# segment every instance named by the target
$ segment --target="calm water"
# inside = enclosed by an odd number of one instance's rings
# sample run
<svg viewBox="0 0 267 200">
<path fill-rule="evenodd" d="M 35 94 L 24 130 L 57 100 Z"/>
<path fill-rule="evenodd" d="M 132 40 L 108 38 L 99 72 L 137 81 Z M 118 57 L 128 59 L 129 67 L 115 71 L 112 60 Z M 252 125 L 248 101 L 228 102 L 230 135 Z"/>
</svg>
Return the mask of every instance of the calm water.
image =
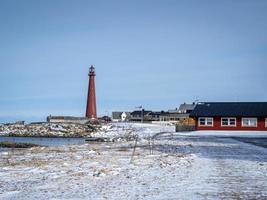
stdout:
<svg viewBox="0 0 267 200">
<path fill-rule="evenodd" d="M 29 143 L 41 145 L 48 146 L 57 146 L 68 145 L 83 144 L 85 143 L 85 139 L 83 138 L 52 138 L 34 137 L 0 137 L 0 142 L 9 141 L 7 142 Z M 4 151 L 7 149 L 5 148 L 0 148 L 0 151 Z"/>
</svg>

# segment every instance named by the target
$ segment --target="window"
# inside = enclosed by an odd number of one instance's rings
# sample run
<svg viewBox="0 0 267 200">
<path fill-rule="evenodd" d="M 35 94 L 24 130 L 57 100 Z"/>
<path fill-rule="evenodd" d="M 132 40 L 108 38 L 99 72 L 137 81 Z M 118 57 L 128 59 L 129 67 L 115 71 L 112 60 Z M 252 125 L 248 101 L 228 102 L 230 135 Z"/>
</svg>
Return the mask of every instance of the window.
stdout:
<svg viewBox="0 0 267 200">
<path fill-rule="evenodd" d="M 200 119 L 199 117 L 199 126 L 213 126 L 213 118 L 205 118 L 201 117 Z"/>
<path fill-rule="evenodd" d="M 221 118 L 221 126 L 236 126 L 236 118 Z"/>
<path fill-rule="evenodd" d="M 265 127 L 267 127 L 267 118 L 265 118 Z"/>
<path fill-rule="evenodd" d="M 257 127 L 257 118 L 242 118 L 242 126 L 245 127 Z"/>
</svg>

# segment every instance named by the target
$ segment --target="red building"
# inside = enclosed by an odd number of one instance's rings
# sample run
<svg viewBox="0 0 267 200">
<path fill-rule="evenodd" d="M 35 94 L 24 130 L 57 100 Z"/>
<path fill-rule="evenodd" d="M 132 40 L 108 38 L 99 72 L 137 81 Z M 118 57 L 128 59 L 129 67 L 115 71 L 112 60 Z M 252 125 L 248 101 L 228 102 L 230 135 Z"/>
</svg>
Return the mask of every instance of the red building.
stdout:
<svg viewBox="0 0 267 200">
<path fill-rule="evenodd" d="M 193 111 L 190 113 L 190 117 L 194 118 L 196 122 L 196 130 L 248 130 L 267 131 L 267 102 L 206 102 L 204 103 L 198 103 Z"/>
</svg>

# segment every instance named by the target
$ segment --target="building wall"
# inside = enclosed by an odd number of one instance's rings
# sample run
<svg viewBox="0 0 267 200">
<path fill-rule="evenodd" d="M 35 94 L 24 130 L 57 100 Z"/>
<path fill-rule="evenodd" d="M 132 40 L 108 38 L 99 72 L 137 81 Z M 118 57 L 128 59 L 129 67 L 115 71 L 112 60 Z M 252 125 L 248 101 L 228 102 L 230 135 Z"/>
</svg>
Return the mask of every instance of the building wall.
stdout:
<svg viewBox="0 0 267 200">
<path fill-rule="evenodd" d="M 198 118 L 196 118 L 196 130 L 245 130 L 252 130 L 263 131 L 267 131 L 267 127 L 265 127 L 265 118 L 257 118 L 257 127 L 242 127 L 242 117 L 236 118 L 236 126 L 234 127 L 227 127 L 221 126 L 221 117 L 213 117 L 213 126 L 199 126 Z"/>
<path fill-rule="evenodd" d="M 70 123 L 85 124 L 91 121 L 89 120 L 91 119 L 86 118 L 76 117 L 60 116 L 51 116 L 47 117 L 47 122 L 50 123 Z"/>
</svg>

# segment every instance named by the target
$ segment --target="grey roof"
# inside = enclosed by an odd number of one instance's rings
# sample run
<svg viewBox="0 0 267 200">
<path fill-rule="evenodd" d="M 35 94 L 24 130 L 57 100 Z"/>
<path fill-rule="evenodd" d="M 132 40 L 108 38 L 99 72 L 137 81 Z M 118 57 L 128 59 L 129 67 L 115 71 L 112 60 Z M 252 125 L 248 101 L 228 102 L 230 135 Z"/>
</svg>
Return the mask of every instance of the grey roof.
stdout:
<svg viewBox="0 0 267 200">
<path fill-rule="evenodd" d="M 187 104 L 185 103 L 180 105 L 179 109 L 181 112 L 185 112 L 189 110 L 194 110 L 194 109 L 196 105 L 197 104 L 192 103 L 194 104 Z"/>
<path fill-rule="evenodd" d="M 169 112 L 161 111 L 156 111 L 151 113 L 153 114 L 151 115 L 161 115 L 162 116 L 169 115 Z"/>
<path fill-rule="evenodd" d="M 174 109 L 170 109 L 169 108 L 168 113 L 180 113 L 178 109 L 178 108 Z"/>
<path fill-rule="evenodd" d="M 131 112 L 131 115 L 141 115 L 143 111 L 143 115 L 146 115 L 152 113 L 152 111 L 144 110 L 142 111 L 139 110 Z"/>
<path fill-rule="evenodd" d="M 198 103 L 194 110 L 190 113 L 190 117 L 214 117 L 218 116 L 223 117 L 267 117 L 267 102 L 205 102 L 201 103 Z"/>
<path fill-rule="evenodd" d="M 121 119 L 121 114 L 124 112 L 112 112 L 112 119 Z"/>
<path fill-rule="evenodd" d="M 180 105 L 178 110 L 178 108 L 172 110 L 168 110 L 169 113 L 188 113 L 192 111 L 195 107 L 196 105 L 195 103 L 191 104 L 188 104 L 184 103 Z"/>
</svg>

